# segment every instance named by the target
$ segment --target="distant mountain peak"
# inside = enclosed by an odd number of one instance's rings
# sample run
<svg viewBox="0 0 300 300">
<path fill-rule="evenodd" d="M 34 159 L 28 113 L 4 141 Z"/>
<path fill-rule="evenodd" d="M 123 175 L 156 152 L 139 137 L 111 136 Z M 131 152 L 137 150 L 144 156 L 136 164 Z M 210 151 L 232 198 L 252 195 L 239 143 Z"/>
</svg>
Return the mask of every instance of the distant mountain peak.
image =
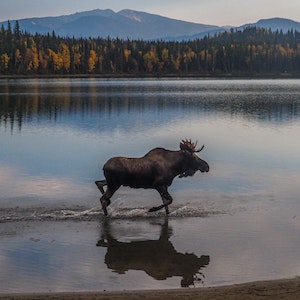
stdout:
<svg viewBox="0 0 300 300">
<path fill-rule="evenodd" d="M 284 22 L 288 21 L 289 22 L 294 22 L 293 20 L 286 18 L 275 17 L 271 18 L 265 18 L 259 19 L 257 23 L 262 22 L 269 21 Z"/>
<path fill-rule="evenodd" d="M 112 15 L 116 13 L 113 10 L 109 9 L 103 9 L 105 10 L 99 9 L 95 9 L 93 10 L 81 12 L 77 12 L 73 14 L 69 15 L 72 16 L 103 16 Z"/>
<path fill-rule="evenodd" d="M 137 13 L 137 11 L 126 9 L 122 10 L 117 13 L 119 14 L 130 19 L 138 22 L 142 22 L 142 20 L 141 15 Z"/>
<path fill-rule="evenodd" d="M 213 35 L 219 32 L 223 32 L 230 29 L 227 27 L 223 27 L 203 24 L 174 19 L 150 13 L 126 9 L 116 12 L 110 9 L 96 9 L 77 13 L 55 17 L 46 17 L 22 19 L 18 20 L 21 30 L 34 34 L 36 33 L 45 34 L 54 32 L 58 35 L 63 36 L 88 38 L 86 37 L 105 37 L 129 39 L 136 39 L 155 40 L 160 39 L 172 41 L 176 40 L 178 41 L 195 39 L 204 37 L 206 35 Z M 241 30 L 246 27 L 261 27 L 273 30 L 271 31 L 281 30 L 285 32 L 292 29 L 300 32 L 300 23 L 295 21 L 283 18 L 275 17 L 276 18 L 262 19 L 255 23 L 247 24 L 236 28 Z M 0 25 L 7 26 L 7 22 L 0 22 Z M 13 27 L 15 21 L 11 21 Z"/>
</svg>

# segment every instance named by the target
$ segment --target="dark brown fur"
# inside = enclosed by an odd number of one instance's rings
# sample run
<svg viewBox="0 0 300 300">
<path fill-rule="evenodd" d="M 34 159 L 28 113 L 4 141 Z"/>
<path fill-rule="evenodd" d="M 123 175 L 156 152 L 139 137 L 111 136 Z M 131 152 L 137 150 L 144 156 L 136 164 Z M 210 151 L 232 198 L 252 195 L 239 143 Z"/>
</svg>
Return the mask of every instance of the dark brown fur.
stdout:
<svg viewBox="0 0 300 300">
<path fill-rule="evenodd" d="M 203 147 L 199 150 L 195 150 L 196 144 L 186 140 L 180 143 L 181 150 L 177 151 L 173 151 L 160 148 L 156 148 L 150 151 L 144 156 L 140 158 L 115 157 L 108 160 L 103 167 L 104 175 L 106 180 L 97 181 L 95 182 L 103 195 L 100 199 L 104 214 L 107 215 L 107 207 L 110 203 L 110 199 L 120 186 L 127 186 L 134 188 L 156 189 L 162 197 L 163 205 L 151 208 L 148 212 L 153 212 L 165 207 L 166 213 L 169 213 L 168 205 L 172 203 L 173 200 L 167 189 L 172 183 L 173 179 L 177 176 L 182 177 L 193 176 L 196 171 L 209 172 L 209 165 L 194 153 L 201 151 Z M 107 185 L 106 191 L 102 188 Z"/>
</svg>

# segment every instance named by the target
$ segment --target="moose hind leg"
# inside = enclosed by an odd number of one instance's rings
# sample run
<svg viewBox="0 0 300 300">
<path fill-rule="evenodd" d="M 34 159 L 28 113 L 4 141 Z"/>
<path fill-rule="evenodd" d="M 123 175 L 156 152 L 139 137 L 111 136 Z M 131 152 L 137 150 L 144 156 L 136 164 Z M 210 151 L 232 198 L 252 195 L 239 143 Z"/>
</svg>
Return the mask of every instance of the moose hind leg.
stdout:
<svg viewBox="0 0 300 300">
<path fill-rule="evenodd" d="M 103 187 L 107 185 L 107 181 L 105 180 L 98 180 L 100 181 L 95 181 L 95 183 L 100 191 L 101 191 L 102 195 L 106 192 L 104 190 Z"/>
<path fill-rule="evenodd" d="M 103 211 L 105 216 L 109 215 L 108 214 L 107 210 L 107 206 L 109 206 L 111 202 L 110 198 L 112 197 L 115 192 L 119 187 L 112 187 L 108 186 L 106 191 L 100 199 L 101 204 L 102 208 Z"/>
</svg>

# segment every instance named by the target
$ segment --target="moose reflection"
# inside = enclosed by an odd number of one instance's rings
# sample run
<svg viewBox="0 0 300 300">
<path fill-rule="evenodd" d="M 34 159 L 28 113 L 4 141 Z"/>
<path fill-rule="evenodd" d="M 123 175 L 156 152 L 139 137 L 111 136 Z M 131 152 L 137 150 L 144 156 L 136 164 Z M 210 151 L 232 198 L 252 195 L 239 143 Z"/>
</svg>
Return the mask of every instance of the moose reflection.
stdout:
<svg viewBox="0 0 300 300">
<path fill-rule="evenodd" d="M 129 270 L 139 270 L 143 271 L 156 280 L 165 280 L 174 276 L 182 277 L 181 283 L 181 287 L 188 287 L 195 284 L 195 282 L 203 282 L 204 274 L 199 271 L 209 264 L 210 257 L 206 255 L 199 257 L 192 253 L 178 253 L 169 239 L 171 235 L 171 229 L 169 228 L 167 218 L 161 228 L 160 237 L 156 240 L 135 241 L 127 242 L 122 242 L 113 237 L 110 231 L 110 220 L 105 219 L 103 223 L 101 239 L 98 241 L 97 246 L 107 248 L 107 252 L 105 256 L 105 263 L 108 268 L 120 274 L 124 274 Z"/>
</svg>

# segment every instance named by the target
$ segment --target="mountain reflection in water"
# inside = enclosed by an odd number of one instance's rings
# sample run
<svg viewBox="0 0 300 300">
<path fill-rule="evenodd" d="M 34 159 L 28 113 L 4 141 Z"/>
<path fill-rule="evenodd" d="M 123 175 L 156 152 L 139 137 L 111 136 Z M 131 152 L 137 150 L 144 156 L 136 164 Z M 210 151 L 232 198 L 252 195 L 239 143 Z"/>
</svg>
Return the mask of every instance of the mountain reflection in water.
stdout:
<svg viewBox="0 0 300 300">
<path fill-rule="evenodd" d="M 101 237 L 96 246 L 108 248 L 105 257 L 105 263 L 108 268 L 119 274 L 124 274 L 130 270 L 139 270 L 143 271 L 156 280 L 165 280 L 170 277 L 177 276 L 182 277 L 181 282 L 181 287 L 188 287 L 195 284 L 195 282 L 202 282 L 205 276 L 200 270 L 208 265 L 210 260 L 209 256 L 203 254 L 199 257 L 192 253 L 179 253 L 174 247 L 172 243 L 169 239 L 172 233 L 172 229 L 168 225 L 168 220 L 166 217 L 164 224 L 161 225 L 161 230 L 159 239 L 153 240 L 122 242 L 112 236 L 110 226 L 110 219 L 103 220 Z"/>
</svg>

